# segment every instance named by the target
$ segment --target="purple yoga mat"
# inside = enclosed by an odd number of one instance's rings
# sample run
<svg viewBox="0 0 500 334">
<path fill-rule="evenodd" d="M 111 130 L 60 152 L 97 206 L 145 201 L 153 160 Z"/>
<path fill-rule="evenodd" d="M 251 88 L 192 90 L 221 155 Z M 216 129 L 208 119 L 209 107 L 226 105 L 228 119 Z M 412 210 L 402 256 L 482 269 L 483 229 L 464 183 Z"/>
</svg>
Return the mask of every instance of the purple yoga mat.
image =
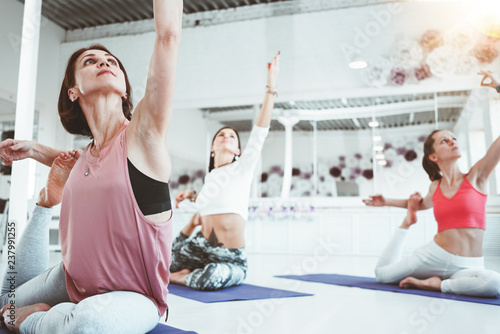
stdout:
<svg viewBox="0 0 500 334">
<path fill-rule="evenodd" d="M 148 334 L 198 334 L 197 332 L 191 331 L 186 331 L 172 327 L 159 323 L 153 330 L 147 333 Z"/>
<path fill-rule="evenodd" d="M 343 286 L 364 288 L 365 289 L 379 290 L 393 292 L 418 295 L 431 297 L 448 299 L 494 305 L 500 306 L 500 298 L 484 298 L 450 294 L 433 291 L 429 291 L 416 289 L 403 289 L 396 285 L 378 283 L 375 278 L 354 276 L 331 274 L 312 274 L 308 275 L 280 275 L 275 277 L 285 278 L 305 281 L 330 284 Z"/>
<path fill-rule="evenodd" d="M 172 327 L 162 324 L 158 324 L 153 330 L 147 333 L 148 334 L 198 334 L 197 332 L 191 331 L 186 331 Z M 0 328 L 0 334 L 11 334 L 14 333 L 10 331 L 5 328 Z"/>
<path fill-rule="evenodd" d="M 206 303 L 245 300 L 250 300 L 292 297 L 309 296 L 313 295 L 297 292 L 263 287 L 247 284 L 242 284 L 237 286 L 215 291 L 202 291 L 189 288 L 185 286 L 173 284 L 169 284 L 168 287 L 169 293 L 182 297 Z"/>
</svg>

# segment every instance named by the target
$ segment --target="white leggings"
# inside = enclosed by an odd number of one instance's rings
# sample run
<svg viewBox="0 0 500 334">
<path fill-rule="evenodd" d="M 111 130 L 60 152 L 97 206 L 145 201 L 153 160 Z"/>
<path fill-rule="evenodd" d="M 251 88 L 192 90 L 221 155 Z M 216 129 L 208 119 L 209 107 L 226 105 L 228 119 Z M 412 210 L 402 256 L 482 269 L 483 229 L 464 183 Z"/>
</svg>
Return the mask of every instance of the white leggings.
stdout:
<svg viewBox="0 0 500 334">
<path fill-rule="evenodd" d="M 77 304 L 70 302 L 66 288 L 64 271 L 61 263 L 48 269 L 48 231 L 52 210 L 37 206 L 16 248 L 16 273 L 13 279 L 8 268 L 3 280 L 0 302 L 1 308 L 13 299 L 10 295 L 15 294 L 15 306 L 20 307 L 44 302 L 52 307 L 49 311 L 33 313 L 22 322 L 20 329 L 21 334 L 35 333 L 40 334 L 95 334 L 99 333 L 114 334 L 143 334 L 155 328 L 160 318 L 157 307 L 150 299 L 138 293 L 127 291 L 115 291 L 88 297 Z M 6 278 L 12 278 L 10 282 Z"/>
<path fill-rule="evenodd" d="M 375 273 L 377 281 L 383 283 L 398 283 L 403 279 L 409 276 L 419 279 L 426 279 L 435 275 L 442 279 L 441 292 L 482 297 L 495 297 L 500 295 L 500 274 L 494 271 L 484 269 L 484 257 L 464 257 L 451 254 L 432 241 L 416 250 L 412 255 L 402 260 L 400 258 L 405 238 L 409 230 L 398 228 L 383 252 L 376 266 Z"/>
</svg>

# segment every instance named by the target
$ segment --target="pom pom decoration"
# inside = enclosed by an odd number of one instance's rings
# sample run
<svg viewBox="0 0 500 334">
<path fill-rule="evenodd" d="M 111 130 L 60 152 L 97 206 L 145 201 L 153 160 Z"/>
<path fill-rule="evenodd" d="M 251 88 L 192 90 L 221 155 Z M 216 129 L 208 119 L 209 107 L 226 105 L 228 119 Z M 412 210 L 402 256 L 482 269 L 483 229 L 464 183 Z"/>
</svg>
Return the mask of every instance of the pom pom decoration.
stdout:
<svg viewBox="0 0 500 334">
<path fill-rule="evenodd" d="M 489 64 L 493 62 L 497 57 L 498 55 L 498 51 L 496 47 L 496 46 L 491 43 L 487 43 L 481 42 L 482 43 L 477 43 L 474 47 L 472 52 L 477 59 L 481 64 Z"/>
<path fill-rule="evenodd" d="M 457 55 L 455 51 L 449 48 L 445 47 L 441 47 L 436 49 L 429 54 L 427 58 L 427 62 L 433 75 L 440 77 L 445 77 L 453 74 L 455 70 L 457 62 Z"/>
<path fill-rule="evenodd" d="M 401 68 L 395 68 L 391 70 L 390 78 L 391 82 L 392 83 L 396 85 L 404 85 L 404 84 L 408 77 L 409 76 L 407 71 L 405 69 Z"/>
<path fill-rule="evenodd" d="M 369 63 L 369 65 L 362 71 L 362 78 L 365 83 L 370 86 L 375 87 L 379 87 L 383 86 L 387 84 L 389 75 L 391 71 L 392 66 L 391 62 L 387 59 L 382 57 L 378 57 Z"/>
<path fill-rule="evenodd" d="M 420 45 L 425 52 L 430 52 L 439 47 L 443 45 L 443 38 L 441 32 L 440 32 L 436 30 L 427 30 L 422 36 L 419 42 Z"/>
<path fill-rule="evenodd" d="M 409 70 L 413 68 L 418 65 L 421 61 L 423 57 L 423 53 L 422 49 L 418 43 L 412 40 L 408 39 L 404 39 L 397 43 L 396 47 L 392 51 L 390 58 L 390 60 L 395 67 L 404 69 Z"/>
<path fill-rule="evenodd" d="M 414 73 L 417 80 L 420 81 L 424 80 L 431 77 L 432 75 L 429 65 L 425 64 L 422 64 L 414 69 Z"/>
</svg>

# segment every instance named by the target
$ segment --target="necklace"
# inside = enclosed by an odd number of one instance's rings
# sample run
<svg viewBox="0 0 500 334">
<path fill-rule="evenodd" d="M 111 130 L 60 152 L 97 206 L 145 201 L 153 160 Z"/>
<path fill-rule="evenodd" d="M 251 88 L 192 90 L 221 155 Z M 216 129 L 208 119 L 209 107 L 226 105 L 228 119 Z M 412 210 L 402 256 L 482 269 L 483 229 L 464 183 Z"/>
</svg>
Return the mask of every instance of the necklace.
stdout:
<svg viewBox="0 0 500 334">
<path fill-rule="evenodd" d="M 228 165 L 232 163 L 233 162 L 228 162 L 230 163 L 225 163 L 216 167 L 217 168 L 223 167 Z"/>
</svg>

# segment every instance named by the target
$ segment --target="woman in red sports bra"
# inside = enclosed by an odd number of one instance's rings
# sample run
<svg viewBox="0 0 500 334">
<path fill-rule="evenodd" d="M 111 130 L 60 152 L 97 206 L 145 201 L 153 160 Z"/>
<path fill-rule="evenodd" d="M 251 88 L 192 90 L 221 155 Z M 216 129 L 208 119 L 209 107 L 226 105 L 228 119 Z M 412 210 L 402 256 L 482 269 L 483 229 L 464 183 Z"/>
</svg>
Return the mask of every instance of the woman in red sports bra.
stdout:
<svg viewBox="0 0 500 334">
<path fill-rule="evenodd" d="M 391 206 L 407 208 L 408 212 L 402 224 L 394 234 L 380 258 L 376 266 L 375 272 L 377 280 L 384 283 L 398 283 L 401 288 L 415 288 L 482 297 L 495 297 L 500 295 L 500 273 L 484 269 L 484 259 L 482 255 L 483 238 L 486 225 L 486 191 L 489 176 L 500 160 L 500 137 L 492 144 L 485 156 L 474 165 L 467 174 L 462 174 L 456 163 L 461 156 L 461 151 L 456 138 L 453 133 L 447 130 L 435 130 L 427 138 L 424 144 L 423 166 L 432 181 L 427 195 L 423 198 L 418 193 L 412 194 L 408 200 L 386 199 L 379 194 L 362 201 L 369 206 Z M 399 260 L 405 238 L 411 225 L 417 222 L 416 211 L 434 208 L 434 213 L 438 226 L 438 232 L 430 243 L 419 248 L 408 258 Z M 494 78 L 491 72 L 480 71 L 483 76 L 481 86 L 492 87 L 500 91 L 500 85 Z"/>
</svg>

